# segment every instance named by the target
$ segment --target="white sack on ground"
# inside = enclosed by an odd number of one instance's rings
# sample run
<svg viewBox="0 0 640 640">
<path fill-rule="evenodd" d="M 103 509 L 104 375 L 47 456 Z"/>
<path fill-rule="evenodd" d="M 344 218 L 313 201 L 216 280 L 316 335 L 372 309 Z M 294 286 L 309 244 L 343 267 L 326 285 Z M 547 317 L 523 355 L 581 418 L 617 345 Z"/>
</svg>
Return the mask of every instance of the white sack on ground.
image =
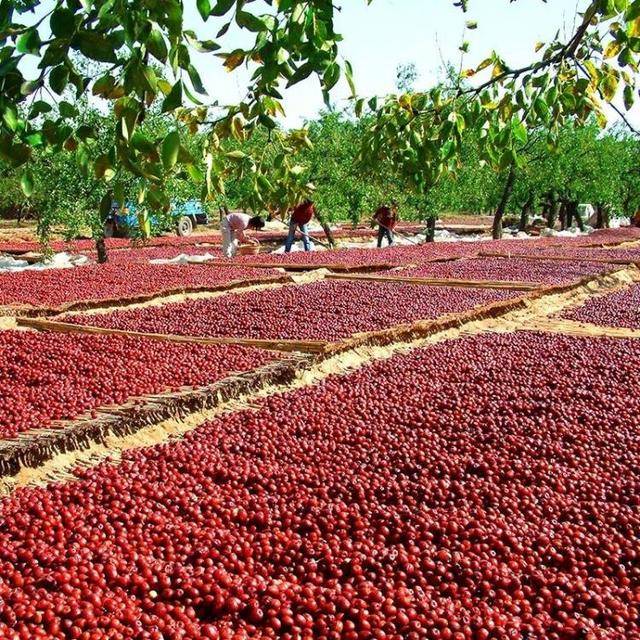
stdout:
<svg viewBox="0 0 640 640">
<path fill-rule="evenodd" d="M 186 254 L 180 254 L 172 258 L 162 258 L 149 260 L 150 264 L 160 265 L 175 264 L 179 265 L 204 263 L 215 259 L 216 256 L 209 253 L 190 255 Z"/>
<path fill-rule="evenodd" d="M 53 269 L 66 269 L 84 265 L 90 262 L 89 258 L 84 255 L 74 255 L 63 252 L 54 255 L 40 262 L 30 264 L 25 260 L 17 259 L 10 256 L 0 256 L 0 273 L 9 273 L 25 271 L 39 271 Z"/>
</svg>

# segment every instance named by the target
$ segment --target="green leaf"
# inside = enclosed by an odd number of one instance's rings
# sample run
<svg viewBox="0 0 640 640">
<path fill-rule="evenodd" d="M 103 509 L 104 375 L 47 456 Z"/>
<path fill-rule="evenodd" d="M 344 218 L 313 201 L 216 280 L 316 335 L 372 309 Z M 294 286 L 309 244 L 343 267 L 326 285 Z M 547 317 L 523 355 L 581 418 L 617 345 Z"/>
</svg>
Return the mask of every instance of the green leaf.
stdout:
<svg viewBox="0 0 640 640">
<path fill-rule="evenodd" d="M 257 32 L 266 31 L 268 28 L 264 20 L 246 11 L 238 11 L 236 14 L 236 21 L 239 26 L 253 32 Z"/>
<path fill-rule="evenodd" d="M 108 170 L 112 168 L 110 159 L 108 154 L 104 154 L 97 158 L 94 164 L 94 174 L 97 179 L 102 179 L 106 177 Z"/>
<path fill-rule="evenodd" d="M 241 160 L 247 157 L 247 156 L 244 152 L 239 150 L 234 150 L 236 151 L 232 151 L 225 154 L 229 159 L 237 161 Z"/>
<path fill-rule="evenodd" d="M 68 38 L 73 34 L 75 26 L 74 14 L 69 8 L 61 7 L 54 11 L 50 19 L 50 27 L 54 36 L 61 38 Z"/>
<path fill-rule="evenodd" d="M 624 101 L 625 109 L 629 110 L 631 109 L 635 101 L 633 88 L 627 84 L 624 89 L 624 95 L 623 93 Z"/>
<path fill-rule="evenodd" d="M 115 78 L 107 74 L 98 79 L 94 84 L 92 90 L 93 95 L 105 97 L 108 97 L 115 85 Z"/>
<path fill-rule="evenodd" d="M 78 112 L 76 108 L 72 105 L 66 101 L 62 101 L 59 105 L 59 109 L 60 115 L 64 118 L 73 118 L 77 116 Z"/>
<path fill-rule="evenodd" d="M 102 197 L 99 207 L 100 218 L 104 223 L 111 212 L 113 196 L 109 192 Z M 124 196 L 122 199 L 117 199 L 121 207 L 124 203 Z"/>
<path fill-rule="evenodd" d="M 179 79 L 174 85 L 169 93 L 163 102 L 162 107 L 162 112 L 174 111 L 173 110 L 182 106 L 182 83 Z"/>
<path fill-rule="evenodd" d="M 18 167 L 26 163 L 30 159 L 32 151 L 30 145 L 20 144 L 16 144 L 11 147 L 10 156 L 10 161 L 13 167 Z"/>
<path fill-rule="evenodd" d="M 601 89 L 605 99 L 608 101 L 612 101 L 616 94 L 619 82 L 619 78 L 612 72 L 611 72 L 604 76 L 600 84 Z"/>
<path fill-rule="evenodd" d="M 351 63 L 349 61 L 345 61 L 344 67 L 345 71 L 345 75 L 346 79 L 351 91 L 352 97 L 355 97 L 357 93 L 355 85 L 353 78 L 353 71 Z"/>
<path fill-rule="evenodd" d="M 323 79 L 326 91 L 331 90 L 337 83 L 340 77 L 340 66 L 334 62 L 327 67 L 324 74 Z"/>
<path fill-rule="evenodd" d="M 534 112 L 542 119 L 546 121 L 550 114 L 549 106 L 547 104 L 544 99 L 539 97 L 534 100 Z"/>
<path fill-rule="evenodd" d="M 46 113 L 49 113 L 52 109 L 51 105 L 45 101 L 39 100 L 33 103 L 30 110 L 29 114 L 32 119 Z"/>
<path fill-rule="evenodd" d="M 190 163 L 186 169 L 192 181 L 196 183 L 200 183 L 204 181 L 205 177 L 203 171 L 196 166 Z"/>
<path fill-rule="evenodd" d="M 212 7 L 211 6 L 210 0 L 197 0 L 196 4 L 199 12 L 203 20 L 206 22 L 210 16 Z"/>
<path fill-rule="evenodd" d="M 466 25 L 467 29 L 472 30 L 473 30 L 477 29 L 478 25 L 477 21 L 473 20 L 470 20 L 466 22 Z"/>
<path fill-rule="evenodd" d="M 157 59 L 161 62 L 166 62 L 168 54 L 167 46 L 164 38 L 161 32 L 157 29 L 153 27 L 146 41 L 147 50 Z"/>
<path fill-rule="evenodd" d="M 32 173 L 28 168 L 22 174 L 20 182 L 22 190 L 26 197 L 30 197 L 34 190 L 34 181 Z"/>
<path fill-rule="evenodd" d="M 310 76 L 313 71 L 313 68 L 311 64 L 305 63 L 298 68 L 288 80 L 287 87 L 290 87 L 304 80 Z"/>
<path fill-rule="evenodd" d="M 203 84 L 200 76 L 197 70 L 194 66 L 190 64 L 187 70 L 192 84 L 195 91 L 202 95 L 207 95 L 207 92 Z"/>
<path fill-rule="evenodd" d="M 35 80 L 31 81 L 23 82 L 20 88 L 20 92 L 23 96 L 27 96 L 31 95 L 40 88 L 42 84 L 40 80 Z"/>
<path fill-rule="evenodd" d="M 98 138 L 95 129 L 89 125 L 83 124 L 76 130 L 76 135 L 80 140 L 93 139 Z"/>
<path fill-rule="evenodd" d="M 10 104 L 5 107 L 3 114 L 3 119 L 8 129 L 15 132 L 17 130 L 19 123 L 19 119 L 17 110 L 15 106 Z"/>
<path fill-rule="evenodd" d="M 211 11 L 211 15 L 218 16 L 224 16 L 231 8 L 235 4 L 236 0 L 217 0 L 216 4 Z"/>
<path fill-rule="evenodd" d="M 119 38 L 116 33 L 112 33 L 108 38 L 102 34 L 97 32 L 83 31 L 77 35 L 77 47 L 84 55 L 90 59 L 102 62 L 117 62 L 116 51 L 119 46 Z"/>
<path fill-rule="evenodd" d="M 528 138 L 527 129 L 521 121 L 514 119 L 511 126 L 513 136 L 516 141 L 523 145 L 527 143 Z"/>
<path fill-rule="evenodd" d="M 516 162 L 515 156 L 512 150 L 506 150 L 502 155 L 500 159 L 499 166 L 500 171 L 504 171 L 510 168 L 512 164 Z"/>
<path fill-rule="evenodd" d="M 38 55 L 42 43 L 40 37 L 36 28 L 30 28 L 19 37 L 16 44 L 16 50 L 20 53 Z"/>
<path fill-rule="evenodd" d="M 32 147 L 38 147 L 44 145 L 44 135 L 40 132 L 34 132 L 34 133 L 27 135 L 26 138 L 27 143 Z"/>
<path fill-rule="evenodd" d="M 164 138 L 161 149 L 161 155 L 163 166 L 167 171 L 173 168 L 176 164 L 180 148 L 180 136 L 178 131 L 171 132 Z"/>
<path fill-rule="evenodd" d="M 69 69 L 64 65 L 59 65 L 51 70 L 49 77 L 49 83 L 51 88 L 56 94 L 60 95 L 64 92 L 69 80 Z"/>
</svg>

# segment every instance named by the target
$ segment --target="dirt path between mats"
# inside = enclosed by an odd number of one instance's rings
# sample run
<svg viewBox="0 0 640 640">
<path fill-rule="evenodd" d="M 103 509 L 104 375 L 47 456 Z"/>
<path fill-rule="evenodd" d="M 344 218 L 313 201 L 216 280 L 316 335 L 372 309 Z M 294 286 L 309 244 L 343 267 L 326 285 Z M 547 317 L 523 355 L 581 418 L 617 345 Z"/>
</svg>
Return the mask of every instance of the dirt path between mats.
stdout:
<svg viewBox="0 0 640 640">
<path fill-rule="evenodd" d="M 75 477 L 72 472 L 74 467 L 93 467 L 107 460 L 117 465 L 125 451 L 161 444 L 180 438 L 218 416 L 240 410 L 257 409 L 256 403 L 274 394 L 292 391 L 316 384 L 333 375 L 345 375 L 371 363 L 447 340 L 490 332 L 503 333 L 537 329 L 537 325 L 549 324 L 549 315 L 582 303 L 592 296 L 608 294 L 640 281 L 640 269 L 628 268 L 597 278 L 572 290 L 535 299 L 524 309 L 508 312 L 502 316 L 469 322 L 457 327 L 441 331 L 426 337 L 404 342 L 398 342 L 383 346 L 365 345 L 330 356 L 299 372 L 294 382 L 288 384 L 263 386 L 252 393 L 222 403 L 214 408 L 193 413 L 182 419 L 170 419 L 144 427 L 132 434 L 121 436 L 108 436 L 103 444 L 95 444 L 85 449 L 56 455 L 36 468 L 23 467 L 17 474 L 0 478 L 0 495 L 7 495 L 19 488 L 27 486 L 44 486 L 52 482 L 72 481 Z"/>
</svg>

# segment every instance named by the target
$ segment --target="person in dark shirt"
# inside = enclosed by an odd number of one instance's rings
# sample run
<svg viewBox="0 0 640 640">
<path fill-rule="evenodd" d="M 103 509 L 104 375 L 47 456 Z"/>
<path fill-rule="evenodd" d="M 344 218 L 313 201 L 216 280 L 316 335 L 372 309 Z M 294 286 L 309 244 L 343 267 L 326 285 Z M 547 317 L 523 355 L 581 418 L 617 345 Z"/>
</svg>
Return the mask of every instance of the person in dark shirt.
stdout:
<svg viewBox="0 0 640 640">
<path fill-rule="evenodd" d="M 389 246 L 392 246 L 394 242 L 394 237 L 393 232 L 398 220 L 398 208 L 396 203 L 392 202 L 391 206 L 383 205 L 375 212 L 373 219 L 374 223 L 379 224 L 377 244 L 377 248 L 381 248 L 384 237 L 387 239 Z"/>
<path fill-rule="evenodd" d="M 299 204 L 293 211 L 289 223 L 289 230 L 287 239 L 285 245 L 285 252 L 288 253 L 290 252 L 295 239 L 296 230 L 299 229 L 303 235 L 303 243 L 305 251 L 311 251 L 311 246 L 308 233 L 308 225 L 315 213 L 314 204 L 308 199 Z"/>
</svg>

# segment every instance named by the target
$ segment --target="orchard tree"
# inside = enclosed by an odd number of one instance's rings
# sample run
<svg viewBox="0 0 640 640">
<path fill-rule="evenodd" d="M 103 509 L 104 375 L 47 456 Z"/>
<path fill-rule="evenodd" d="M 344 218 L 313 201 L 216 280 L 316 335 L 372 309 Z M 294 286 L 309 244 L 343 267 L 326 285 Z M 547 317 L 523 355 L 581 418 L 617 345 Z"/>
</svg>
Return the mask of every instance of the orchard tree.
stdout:
<svg viewBox="0 0 640 640">
<path fill-rule="evenodd" d="M 547 145 L 556 146 L 562 126 L 570 119 L 582 124 L 594 116 L 602 128 L 607 124 L 603 105 L 610 104 L 627 124 L 626 112 L 634 105 L 640 46 L 640 0 L 591 0 L 579 18 L 576 30 L 566 41 L 559 38 L 536 46 L 535 59 L 527 65 L 515 68 L 494 52 L 474 68 L 468 69 L 441 86 L 422 92 L 410 92 L 388 98 L 380 103 L 374 99 L 368 104 L 376 114 L 376 121 L 364 146 L 364 153 L 371 158 L 390 158 L 401 173 L 411 179 L 416 189 L 427 195 L 442 176 L 455 170 L 461 156 L 465 136 L 479 139 L 481 158 L 506 173 L 503 201 L 498 207 L 498 212 L 506 207 L 516 172 L 523 164 L 529 130 L 544 130 Z M 466 12 L 474 6 L 473 0 L 456 2 Z M 501 215 L 497 215 L 493 237 L 500 237 Z M 467 28 L 473 30 L 478 26 L 475 21 L 467 21 Z M 465 40 L 460 47 L 464 54 L 470 46 Z M 365 102 L 358 99 L 357 108 L 362 110 Z"/>
<path fill-rule="evenodd" d="M 368 218 L 382 203 L 397 199 L 402 205 L 405 198 L 405 189 L 387 163 L 379 163 L 369 166 L 359 163 L 359 144 L 368 124 L 366 119 L 354 120 L 349 113 L 332 112 L 324 112 L 317 120 L 308 124 L 309 136 L 313 146 L 303 154 L 303 162 L 308 167 L 310 179 L 315 186 L 314 201 L 319 209 L 330 221 L 349 220 L 354 224 L 358 224 L 364 216 Z"/>
<path fill-rule="evenodd" d="M 76 153 L 83 163 L 109 186 L 101 207 L 104 212 L 113 195 L 122 200 L 127 173 L 140 181 L 138 201 L 150 210 L 169 210 L 171 203 L 166 188 L 172 177 L 197 163 L 185 146 L 181 122 L 190 133 L 206 133 L 204 184 L 208 195 L 222 189 L 225 163 L 222 141 L 230 137 L 242 142 L 257 126 L 272 130 L 283 111 L 281 87 L 293 85 L 312 75 L 318 76 L 326 96 L 344 73 L 351 82 L 351 67 L 338 61 L 339 35 L 334 32 L 334 4 L 326 0 L 267 0 L 259 5 L 239 0 L 168 0 L 132 3 L 126 0 L 0 0 L 0 115 L 0 158 L 15 168 L 24 168 L 24 183 L 29 191 L 37 177 L 30 168 L 36 152 L 46 149 L 53 153 L 65 150 Z M 111 146 L 96 157 L 91 154 L 86 130 L 75 127 L 71 110 L 52 108 L 52 103 L 60 102 L 71 90 L 78 99 L 91 94 L 107 103 L 114 119 Z M 222 107 L 206 93 L 194 55 L 195 51 L 207 54 L 208 65 L 217 60 L 230 72 L 245 64 L 252 73 L 245 98 L 237 104 Z M 142 129 L 151 107 L 160 100 L 162 112 L 174 116 L 174 126 L 162 137 Z M 184 11 L 187 4 L 196 6 L 204 23 L 198 33 L 185 27 Z M 233 31 L 244 33 L 250 41 L 245 48 L 224 48 Z M 158 65 L 167 70 L 169 80 L 157 72 Z"/>
</svg>

